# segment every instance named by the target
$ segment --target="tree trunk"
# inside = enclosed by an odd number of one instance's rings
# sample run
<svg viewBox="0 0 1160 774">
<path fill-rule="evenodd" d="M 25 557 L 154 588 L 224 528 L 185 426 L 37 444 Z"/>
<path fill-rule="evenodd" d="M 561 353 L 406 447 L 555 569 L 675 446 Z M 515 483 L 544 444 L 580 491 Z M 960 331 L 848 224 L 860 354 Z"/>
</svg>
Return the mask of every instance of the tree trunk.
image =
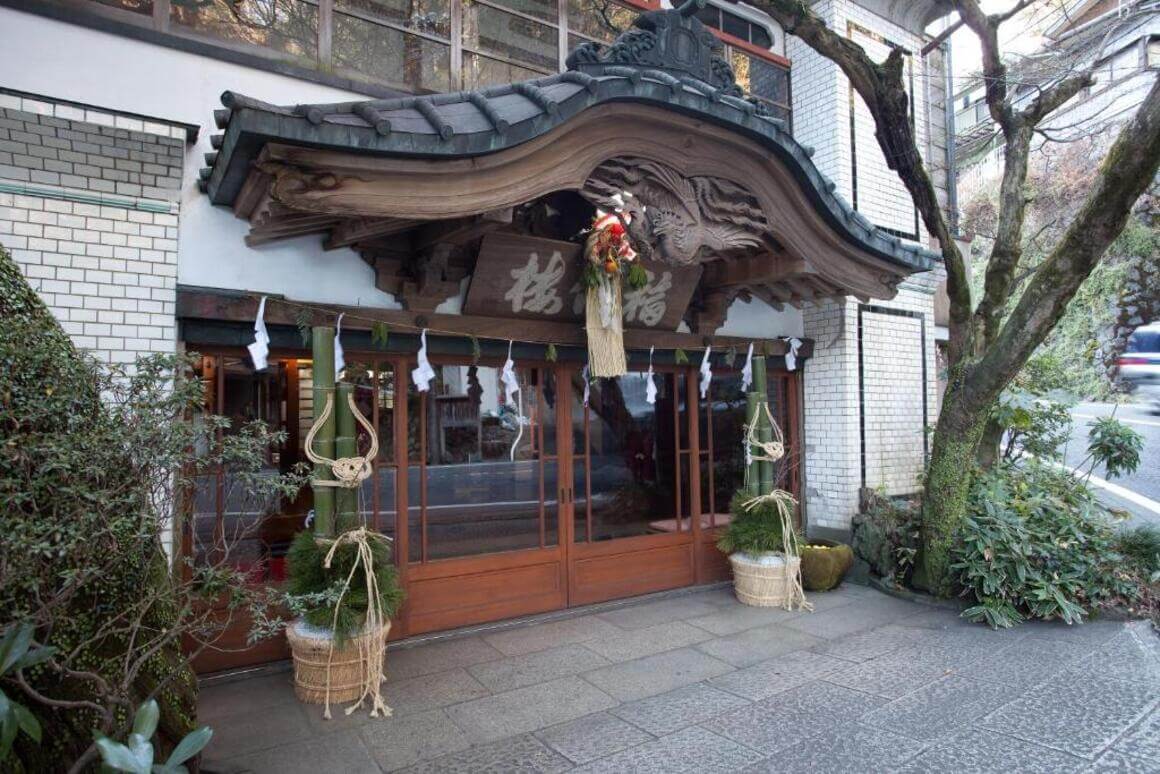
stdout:
<svg viewBox="0 0 1160 774">
<path fill-rule="evenodd" d="M 915 585 L 925 589 L 938 596 L 949 596 L 952 591 L 950 572 L 950 553 L 957 528 L 965 514 L 977 449 L 984 429 L 980 409 L 961 386 L 953 385 L 948 388 L 933 439 L 932 453 L 927 472 L 922 509 L 922 548 L 913 581 Z"/>
<path fill-rule="evenodd" d="M 977 450 L 976 457 L 976 463 L 981 470 L 989 470 L 1001 457 L 1001 445 L 1004 433 L 1004 429 L 997 419 L 992 416 L 985 422 Z"/>
</svg>

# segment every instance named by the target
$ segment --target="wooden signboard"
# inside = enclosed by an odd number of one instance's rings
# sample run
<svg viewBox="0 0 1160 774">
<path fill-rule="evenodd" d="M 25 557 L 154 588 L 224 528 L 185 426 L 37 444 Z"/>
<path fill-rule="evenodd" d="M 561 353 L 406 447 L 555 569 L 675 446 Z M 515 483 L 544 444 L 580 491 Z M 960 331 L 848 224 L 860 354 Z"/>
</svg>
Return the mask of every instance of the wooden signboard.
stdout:
<svg viewBox="0 0 1160 774">
<path fill-rule="evenodd" d="M 582 267 L 581 246 L 573 243 L 505 233 L 492 233 L 483 240 L 463 309 L 465 314 L 559 321 L 583 321 L 585 306 L 585 292 L 581 281 Z M 627 291 L 624 296 L 625 327 L 675 330 L 682 319 L 702 272 L 701 266 L 683 267 L 645 261 L 641 263 L 648 275 L 649 283 L 639 291 Z"/>
</svg>

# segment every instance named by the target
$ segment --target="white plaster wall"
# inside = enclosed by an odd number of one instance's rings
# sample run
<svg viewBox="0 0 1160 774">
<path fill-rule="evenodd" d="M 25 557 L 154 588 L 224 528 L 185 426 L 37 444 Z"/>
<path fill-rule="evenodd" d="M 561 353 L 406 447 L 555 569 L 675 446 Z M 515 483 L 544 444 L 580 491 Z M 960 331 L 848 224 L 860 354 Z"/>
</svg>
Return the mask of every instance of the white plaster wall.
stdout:
<svg viewBox="0 0 1160 774">
<path fill-rule="evenodd" d="M 786 304 L 780 312 L 759 299 L 754 298 L 749 301 L 736 300 L 729 306 L 725 323 L 716 331 L 717 335 L 760 338 L 795 337 L 800 338 L 804 336 L 804 327 L 802 311 Z"/>
<path fill-rule="evenodd" d="M 196 186 L 198 172 L 204 165 L 203 154 L 212 150 L 208 138 L 218 131 L 212 117 L 223 91 L 232 90 L 275 104 L 353 100 L 362 95 L 93 30 L 0 7 L 0 28 L 3 32 L 4 56 L 0 58 L 0 84 L 10 88 L 110 109 L 201 125 L 198 144 L 187 148 L 181 208 L 177 282 L 187 285 L 252 290 L 316 302 L 398 308 L 392 297 L 375 289 L 373 271 L 351 250 L 322 251 L 320 237 L 311 237 L 250 249 L 242 242 L 249 224 L 234 217 L 227 208 L 213 207 Z"/>
</svg>

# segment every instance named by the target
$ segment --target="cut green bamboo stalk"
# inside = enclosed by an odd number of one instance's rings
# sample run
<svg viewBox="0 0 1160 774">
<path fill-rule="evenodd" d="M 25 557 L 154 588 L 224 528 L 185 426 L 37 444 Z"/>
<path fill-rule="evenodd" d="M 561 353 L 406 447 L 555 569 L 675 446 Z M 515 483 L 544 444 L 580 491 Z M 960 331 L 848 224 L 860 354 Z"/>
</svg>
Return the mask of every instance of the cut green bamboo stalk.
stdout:
<svg viewBox="0 0 1160 774">
<path fill-rule="evenodd" d="M 334 353 L 334 328 L 320 326 L 312 328 L 312 377 L 314 418 L 318 417 L 324 409 L 328 395 L 333 395 L 335 384 Z M 334 538 L 335 487 L 313 484 L 314 504 L 314 517 L 313 530 L 317 537 Z M 333 411 L 315 435 L 313 449 L 317 455 L 330 459 L 335 459 L 335 417 Z M 334 476 L 329 465 L 315 464 L 314 480 L 333 480 Z"/>
<path fill-rule="evenodd" d="M 350 407 L 349 399 L 354 393 L 354 385 L 341 381 L 336 387 L 336 430 L 335 447 L 336 459 L 357 457 L 357 431 L 354 415 Z M 336 492 L 337 528 L 338 534 L 358 527 L 358 498 L 359 490 L 355 488 L 338 488 Z"/>
<path fill-rule="evenodd" d="M 759 479 L 760 473 L 757 460 L 753 460 L 747 466 L 745 481 L 745 491 L 748 496 L 753 497 L 759 495 Z M 751 391 L 746 393 L 746 427 L 751 426 L 758 412 L 759 393 Z M 759 450 L 751 444 L 750 449 L 750 455 L 756 455 Z"/>
<path fill-rule="evenodd" d="M 764 356 L 755 356 L 753 360 L 753 388 L 759 397 L 759 401 L 768 402 L 766 360 Z M 774 463 L 770 461 L 759 461 L 758 466 L 758 486 L 760 494 L 766 494 L 774 489 Z M 773 440 L 773 432 L 767 412 L 762 408 L 758 415 L 757 437 L 760 442 L 766 445 Z"/>
</svg>

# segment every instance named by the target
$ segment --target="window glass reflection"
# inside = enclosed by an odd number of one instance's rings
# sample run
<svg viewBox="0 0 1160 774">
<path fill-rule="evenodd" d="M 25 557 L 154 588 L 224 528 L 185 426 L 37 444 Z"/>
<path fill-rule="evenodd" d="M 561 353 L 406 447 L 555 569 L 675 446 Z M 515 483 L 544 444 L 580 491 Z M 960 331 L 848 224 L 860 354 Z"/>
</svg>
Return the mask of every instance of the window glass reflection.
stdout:
<svg viewBox="0 0 1160 774">
<path fill-rule="evenodd" d="M 535 369 L 516 369 L 520 387 L 515 408 L 505 402 L 500 368 L 478 365 L 437 365 L 437 376 L 426 399 L 423 426 L 413 428 L 421 433 L 425 499 L 423 509 L 427 560 L 546 546 L 556 543 L 557 464 L 543 460 L 542 438 L 545 427 L 555 428 L 554 409 L 542 396 L 541 374 Z"/>
</svg>

